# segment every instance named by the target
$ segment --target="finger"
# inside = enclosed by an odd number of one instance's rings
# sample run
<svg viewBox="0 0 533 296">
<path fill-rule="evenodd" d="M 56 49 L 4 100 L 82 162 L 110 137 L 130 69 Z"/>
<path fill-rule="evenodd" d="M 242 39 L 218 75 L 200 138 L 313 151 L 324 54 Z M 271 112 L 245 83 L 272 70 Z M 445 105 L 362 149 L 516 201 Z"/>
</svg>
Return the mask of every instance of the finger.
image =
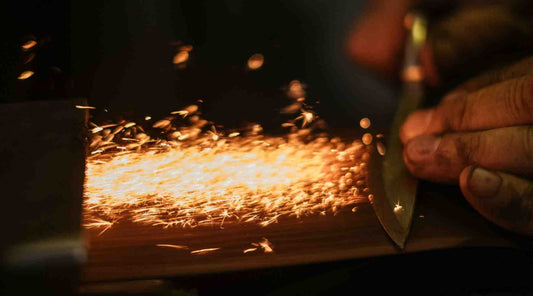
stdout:
<svg viewBox="0 0 533 296">
<path fill-rule="evenodd" d="M 500 172 L 490 171 L 479 167 L 469 166 L 463 170 L 460 176 L 460 187 L 465 197 L 474 208 L 483 216 L 494 223 L 502 227 L 512 231 L 524 234 L 533 234 L 533 184 L 527 180 L 511 175 Z"/>
<path fill-rule="evenodd" d="M 494 84 L 508 80 L 525 76 L 529 74 L 533 74 L 533 57 L 529 57 L 522 60 L 508 67 L 493 70 L 485 73 L 477 77 L 471 79 L 460 85 L 456 89 L 453 93 L 465 91 L 468 92 L 472 92 L 488 86 Z"/>
<path fill-rule="evenodd" d="M 419 135 L 426 134 L 439 134 L 452 131 L 470 131 L 528 124 L 533 122 L 533 74 L 495 84 L 472 93 L 458 93 L 456 97 L 449 97 L 436 108 L 416 111 L 407 118 L 400 130 L 400 137 L 404 143 Z"/>
<path fill-rule="evenodd" d="M 481 132 L 447 134 L 440 137 L 428 135 L 423 135 L 415 138 L 408 142 L 404 150 L 404 158 L 407 166 L 414 175 L 420 178 L 432 181 L 448 183 L 453 183 L 457 181 L 462 170 L 469 165 L 479 165 L 487 168 L 529 177 L 533 171 L 533 127 L 523 126 L 490 130 Z"/>
</svg>

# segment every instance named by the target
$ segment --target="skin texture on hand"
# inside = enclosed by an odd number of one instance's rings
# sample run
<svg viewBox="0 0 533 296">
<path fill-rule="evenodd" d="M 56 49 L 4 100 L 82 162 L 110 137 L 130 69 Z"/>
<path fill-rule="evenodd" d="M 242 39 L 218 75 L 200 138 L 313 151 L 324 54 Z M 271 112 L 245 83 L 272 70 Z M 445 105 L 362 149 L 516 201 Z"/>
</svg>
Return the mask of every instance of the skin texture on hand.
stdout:
<svg viewBox="0 0 533 296">
<path fill-rule="evenodd" d="M 444 98 L 436 108 L 416 111 L 407 118 L 400 131 L 400 136 L 404 144 L 404 159 L 409 170 L 417 177 L 431 181 L 449 183 L 459 183 L 464 196 L 477 211 L 491 221 L 507 229 L 524 234 L 533 234 L 533 182 L 530 181 L 533 177 L 533 58 L 529 58 L 507 68 L 490 72 L 466 82 Z"/>
</svg>

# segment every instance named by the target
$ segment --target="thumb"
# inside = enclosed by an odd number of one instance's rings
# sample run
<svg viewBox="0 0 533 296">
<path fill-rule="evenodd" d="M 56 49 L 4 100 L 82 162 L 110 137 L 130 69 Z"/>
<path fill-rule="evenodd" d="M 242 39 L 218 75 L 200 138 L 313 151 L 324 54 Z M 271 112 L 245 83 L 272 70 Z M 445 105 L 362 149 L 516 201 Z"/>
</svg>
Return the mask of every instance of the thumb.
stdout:
<svg viewBox="0 0 533 296">
<path fill-rule="evenodd" d="M 475 166 L 469 166 L 463 170 L 460 176 L 460 187 L 465 197 L 472 206 L 482 215 L 489 220 L 498 225 L 509 230 L 523 234 L 533 235 L 533 185 L 531 182 L 506 173 L 491 171 Z"/>
</svg>

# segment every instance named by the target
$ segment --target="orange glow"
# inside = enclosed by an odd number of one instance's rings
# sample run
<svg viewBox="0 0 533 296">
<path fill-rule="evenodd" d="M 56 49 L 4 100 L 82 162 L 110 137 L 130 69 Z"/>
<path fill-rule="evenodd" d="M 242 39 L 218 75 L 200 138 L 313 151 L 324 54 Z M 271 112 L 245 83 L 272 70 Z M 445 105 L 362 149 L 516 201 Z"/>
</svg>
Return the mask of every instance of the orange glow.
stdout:
<svg viewBox="0 0 533 296">
<path fill-rule="evenodd" d="M 207 249 L 202 249 L 191 251 L 190 254 L 195 255 L 203 255 L 216 251 L 220 250 L 220 248 L 205 248 Z"/>
<path fill-rule="evenodd" d="M 182 245 L 166 244 L 156 244 L 156 246 L 161 247 L 171 248 L 176 249 L 183 250 L 187 250 L 190 249 L 186 246 Z"/>
<path fill-rule="evenodd" d="M 75 107 L 78 109 L 95 109 L 95 107 L 90 106 L 76 105 Z"/>
<path fill-rule="evenodd" d="M 401 206 L 399 202 L 395 204 L 393 211 L 396 213 L 398 213 L 402 211 L 403 210 L 403 206 Z"/>
<path fill-rule="evenodd" d="M 33 77 L 34 72 L 32 71 L 25 71 L 21 73 L 18 77 L 19 80 L 24 80 L 30 78 L 32 75 Z"/>
<path fill-rule="evenodd" d="M 370 119 L 366 118 L 364 118 L 360 120 L 360 127 L 364 129 L 368 129 L 370 127 L 371 123 Z"/>
<path fill-rule="evenodd" d="M 189 58 L 189 52 L 187 51 L 180 51 L 174 56 L 173 61 L 173 63 L 176 64 L 181 64 L 186 62 Z"/>
<path fill-rule="evenodd" d="M 384 156 L 386 153 L 386 148 L 384 144 L 380 142 L 379 141 L 376 145 L 377 150 L 380 155 Z"/>
<path fill-rule="evenodd" d="M 369 133 L 365 133 L 362 138 L 362 140 L 363 144 L 368 145 L 370 145 L 372 142 L 373 138 L 371 134 Z"/>
<path fill-rule="evenodd" d="M 227 130 L 217 129 L 213 123 L 201 118 L 198 105 L 190 105 L 172 112 L 166 117 L 152 122 L 148 115 L 141 123 L 123 121 L 112 124 L 100 125 L 90 122 L 91 139 L 84 194 L 84 227 L 102 229 L 101 234 L 121 220 L 155 226 L 192 228 L 206 226 L 224 227 L 228 225 L 248 223 L 265 227 L 284 219 L 298 219 L 311 215 L 333 215 L 342 210 L 352 211 L 358 203 L 366 201 L 369 190 L 366 185 L 367 165 L 372 134 L 365 134 L 362 140 L 348 141 L 330 137 L 322 131 L 324 124 L 310 106 L 297 99 L 305 97 L 305 85 L 294 79 L 287 88 L 287 95 L 291 100 L 290 108 L 284 108 L 280 112 L 296 117 L 281 125 L 289 128 L 288 133 L 281 136 L 266 136 L 260 124 L 253 124 L 241 129 Z M 275 247 L 264 237 L 260 242 L 255 243 L 243 253 L 258 251 L 271 254 Z M 204 254 L 219 250 L 218 248 L 191 250 L 191 254 Z M 156 246 L 183 249 L 181 245 L 160 244 Z"/>
<path fill-rule="evenodd" d="M 297 80 L 294 80 L 289 83 L 289 87 L 287 92 L 287 96 L 290 98 L 299 99 L 297 98 L 305 97 L 306 94 L 305 89 L 305 85 L 301 83 L 301 82 Z"/>
<path fill-rule="evenodd" d="M 422 68 L 419 66 L 411 66 L 403 70 L 402 74 L 402 78 L 404 81 L 413 82 L 419 82 L 423 81 L 424 77 L 424 73 Z"/>
<path fill-rule="evenodd" d="M 191 45 L 182 45 L 184 46 L 180 46 L 179 50 L 182 51 L 184 51 L 189 52 L 193 50 L 193 46 Z"/>
<path fill-rule="evenodd" d="M 262 67 L 262 66 L 264 62 L 264 57 L 262 54 L 258 53 L 255 53 L 257 54 L 253 54 L 248 60 L 248 64 L 247 62 L 248 68 L 248 69 L 252 70 L 256 70 Z"/>
<path fill-rule="evenodd" d="M 225 133 L 214 128 L 202 131 L 207 122 L 194 116 L 185 118 L 182 112 L 176 112 L 177 117 L 170 117 L 156 122 L 153 126 L 162 130 L 163 138 L 151 139 L 138 124 L 131 122 L 99 126 L 92 123 L 91 155 L 87 161 L 84 208 L 84 226 L 88 228 L 108 228 L 122 219 L 144 224 L 168 227 L 195 227 L 205 225 L 217 225 L 222 228 L 225 223 L 253 223 L 263 226 L 267 226 L 285 217 L 301 218 L 308 215 L 334 213 L 345 207 L 364 201 L 367 190 L 365 183 L 367 152 L 368 148 L 359 141 L 347 142 L 321 135 L 313 138 L 309 133 L 309 129 L 301 129 L 282 137 L 261 136 L 262 126 L 256 125 L 249 131 Z M 312 124 L 315 115 L 305 110 L 300 117 L 306 126 Z M 269 252 L 274 250 L 267 239 L 255 246 Z M 179 119 L 193 122 L 188 126 L 176 127 L 174 121 Z M 190 106 L 180 111 L 197 112 L 197 106 Z"/>
<path fill-rule="evenodd" d="M 257 245 L 263 249 L 264 253 L 271 253 L 275 250 L 273 250 L 273 246 L 268 239 L 264 238 L 263 239 L 261 242 L 252 245 Z"/>
<path fill-rule="evenodd" d="M 36 45 L 37 45 L 37 42 L 33 40 L 30 40 L 26 42 L 21 46 L 22 48 L 22 49 L 26 51 L 31 49 L 32 48 Z"/>
</svg>

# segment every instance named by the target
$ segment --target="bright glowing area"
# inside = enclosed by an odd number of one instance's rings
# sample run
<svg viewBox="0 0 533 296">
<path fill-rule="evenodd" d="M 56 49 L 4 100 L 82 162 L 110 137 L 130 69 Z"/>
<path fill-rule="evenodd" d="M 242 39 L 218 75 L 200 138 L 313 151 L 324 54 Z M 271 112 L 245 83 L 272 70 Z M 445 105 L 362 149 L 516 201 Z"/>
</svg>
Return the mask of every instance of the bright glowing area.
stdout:
<svg viewBox="0 0 533 296">
<path fill-rule="evenodd" d="M 248 61 L 247 65 L 250 70 L 256 70 L 262 67 L 262 66 L 264 62 L 264 57 L 262 54 L 258 53 L 254 54 L 248 59 Z"/>
<path fill-rule="evenodd" d="M 22 48 L 22 49 L 26 51 L 31 49 L 32 48 L 36 45 L 37 45 L 37 42 L 33 40 L 30 40 L 26 42 L 21 46 Z"/>
<path fill-rule="evenodd" d="M 370 127 L 371 123 L 370 119 L 368 118 L 362 118 L 360 121 L 360 127 L 364 129 L 368 129 Z"/>
<path fill-rule="evenodd" d="M 30 78 L 32 75 L 33 77 L 34 72 L 32 71 L 25 71 L 21 73 L 18 77 L 19 80 L 24 80 Z"/>
<path fill-rule="evenodd" d="M 186 62 L 189 58 L 189 52 L 187 51 L 180 51 L 174 56 L 173 61 L 173 63 L 176 64 L 181 64 Z"/>
</svg>

